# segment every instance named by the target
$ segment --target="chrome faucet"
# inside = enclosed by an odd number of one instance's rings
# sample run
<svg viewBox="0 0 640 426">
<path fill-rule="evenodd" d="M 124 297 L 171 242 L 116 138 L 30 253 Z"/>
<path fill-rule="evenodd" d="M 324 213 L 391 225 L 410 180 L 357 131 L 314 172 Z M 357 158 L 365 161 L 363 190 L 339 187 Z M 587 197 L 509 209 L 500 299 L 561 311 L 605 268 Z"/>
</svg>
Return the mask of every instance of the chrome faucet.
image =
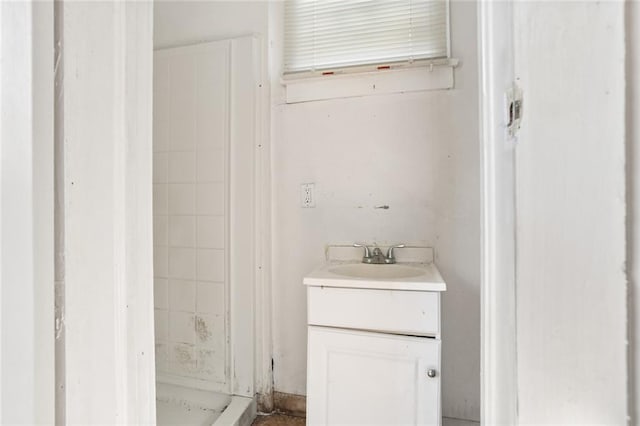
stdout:
<svg viewBox="0 0 640 426">
<path fill-rule="evenodd" d="M 394 255 L 394 249 L 399 248 L 403 248 L 406 246 L 403 244 L 396 245 L 389 247 L 386 257 L 379 247 L 375 247 L 372 252 L 366 244 L 360 244 L 354 243 L 353 246 L 356 247 L 360 247 L 364 249 L 364 255 L 362 259 L 362 263 L 373 264 L 392 264 L 396 263 L 396 259 Z"/>
<path fill-rule="evenodd" d="M 389 247 L 387 252 L 387 256 L 386 257 L 385 262 L 389 264 L 393 264 L 396 263 L 396 259 L 394 255 L 394 249 L 399 248 L 405 248 L 405 244 L 397 244 L 399 245 L 394 245 Z"/>
</svg>

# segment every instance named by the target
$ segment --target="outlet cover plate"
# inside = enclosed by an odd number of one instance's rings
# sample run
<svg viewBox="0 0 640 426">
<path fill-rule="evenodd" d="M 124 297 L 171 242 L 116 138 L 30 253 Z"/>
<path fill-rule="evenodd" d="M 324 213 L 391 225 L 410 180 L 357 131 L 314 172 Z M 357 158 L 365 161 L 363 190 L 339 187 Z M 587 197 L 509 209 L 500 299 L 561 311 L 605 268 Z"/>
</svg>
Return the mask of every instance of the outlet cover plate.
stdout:
<svg viewBox="0 0 640 426">
<path fill-rule="evenodd" d="M 315 183 L 302 183 L 301 186 L 301 207 L 306 208 L 315 208 Z"/>
</svg>

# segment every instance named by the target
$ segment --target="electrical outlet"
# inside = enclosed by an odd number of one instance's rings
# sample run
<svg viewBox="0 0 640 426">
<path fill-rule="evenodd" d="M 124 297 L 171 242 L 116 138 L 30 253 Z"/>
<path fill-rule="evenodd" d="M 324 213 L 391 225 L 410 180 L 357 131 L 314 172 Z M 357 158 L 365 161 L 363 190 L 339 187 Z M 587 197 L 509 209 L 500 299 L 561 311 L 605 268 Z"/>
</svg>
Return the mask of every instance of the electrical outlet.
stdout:
<svg viewBox="0 0 640 426">
<path fill-rule="evenodd" d="M 314 183 L 305 183 L 301 185 L 301 206 L 304 208 L 311 208 L 315 207 Z"/>
</svg>

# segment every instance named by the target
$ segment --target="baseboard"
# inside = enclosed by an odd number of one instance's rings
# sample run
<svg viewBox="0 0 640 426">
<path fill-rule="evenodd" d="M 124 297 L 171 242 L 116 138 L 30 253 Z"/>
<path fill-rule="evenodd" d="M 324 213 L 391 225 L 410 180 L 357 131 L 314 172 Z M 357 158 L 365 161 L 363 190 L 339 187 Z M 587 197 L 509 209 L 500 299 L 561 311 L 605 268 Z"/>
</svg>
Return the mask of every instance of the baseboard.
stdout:
<svg viewBox="0 0 640 426">
<path fill-rule="evenodd" d="M 298 395 L 279 392 L 273 392 L 273 403 L 274 411 L 297 417 L 306 417 L 306 396 L 302 395 Z"/>
<path fill-rule="evenodd" d="M 274 412 L 274 400 L 273 393 L 271 392 L 267 394 L 256 394 L 257 405 L 257 409 L 259 413 L 263 413 L 268 414 Z"/>
<path fill-rule="evenodd" d="M 291 394 L 280 392 L 273 392 L 272 397 L 265 395 L 258 395 L 258 411 L 265 413 L 277 412 L 297 417 L 306 417 L 306 396 L 302 395 Z M 443 426 L 480 426 L 479 422 L 475 421 L 451 418 L 443 417 Z"/>
</svg>

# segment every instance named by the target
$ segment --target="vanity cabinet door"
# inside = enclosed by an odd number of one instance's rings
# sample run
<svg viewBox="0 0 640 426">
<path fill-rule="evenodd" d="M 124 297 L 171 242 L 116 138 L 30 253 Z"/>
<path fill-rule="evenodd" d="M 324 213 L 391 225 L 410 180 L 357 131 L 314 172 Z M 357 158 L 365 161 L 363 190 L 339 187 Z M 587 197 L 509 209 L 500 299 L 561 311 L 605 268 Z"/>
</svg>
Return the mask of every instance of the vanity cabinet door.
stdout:
<svg viewBox="0 0 640 426">
<path fill-rule="evenodd" d="M 307 425 L 440 425 L 440 341 L 436 339 L 405 336 L 330 328 L 309 326 L 308 343 Z"/>
</svg>

